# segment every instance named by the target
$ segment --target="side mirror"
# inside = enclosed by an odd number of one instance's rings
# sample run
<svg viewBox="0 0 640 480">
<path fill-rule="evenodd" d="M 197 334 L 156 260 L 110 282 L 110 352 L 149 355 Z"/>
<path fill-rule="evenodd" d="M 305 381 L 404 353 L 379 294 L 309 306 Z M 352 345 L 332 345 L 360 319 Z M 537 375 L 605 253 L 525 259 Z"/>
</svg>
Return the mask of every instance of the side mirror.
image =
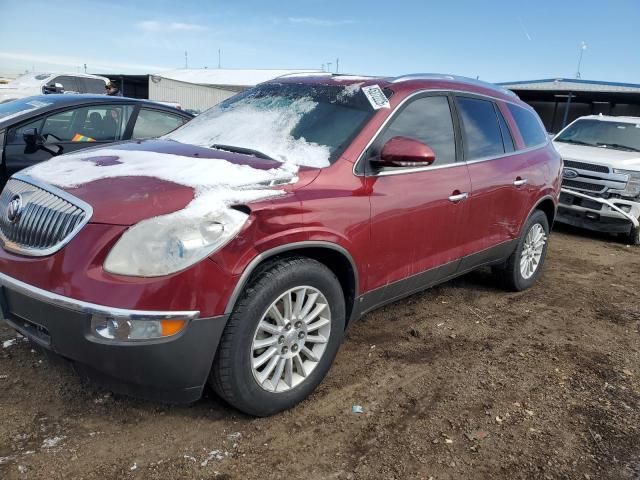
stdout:
<svg viewBox="0 0 640 480">
<path fill-rule="evenodd" d="M 64 91 L 64 86 L 60 83 L 55 83 L 43 86 L 43 93 L 47 94 L 56 93 L 60 93 Z"/>
<path fill-rule="evenodd" d="M 427 145 L 417 140 L 407 137 L 397 136 L 388 140 L 384 145 L 381 151 L 380 158 L 377 163 L 383 166 L 390 167 L 418 167 L 431 165 L 436 160 L 436 156 L 433 150 Z"/>
<path fill-rule="evenodd" d="M 24 130 L 23 135 L 23 139 L 26 145 L 29 146 L 34 146 L 37 144 L 39 137 L 36 128 L 29 128 Z"/>
</svg>

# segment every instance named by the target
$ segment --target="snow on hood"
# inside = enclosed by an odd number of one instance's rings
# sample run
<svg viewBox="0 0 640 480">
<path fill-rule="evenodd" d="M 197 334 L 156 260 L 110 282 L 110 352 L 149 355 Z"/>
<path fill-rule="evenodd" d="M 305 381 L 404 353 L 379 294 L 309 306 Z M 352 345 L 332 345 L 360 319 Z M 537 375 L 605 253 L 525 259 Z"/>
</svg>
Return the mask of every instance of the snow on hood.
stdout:
<svg viewBox="0 0 640 480">
<path fill-rule="evenodd" d="M 226 108 L 215 107 L 193 119 L 182 127 L 164 137 L 178 142 L 206 147 L 210 147 L 215 144 L 223 144 L 244 147 L 262 152 L 276 160 L 317 168 L 328 167 L 331 153 L 329 147 L 308 141 L 304 138 L 294 138 L 291 133 L 304 115 L 319 105 L 310 98 L 299 98 L 286 105 L 282 104 L 282 98 L 246 98 Z"/>
<path fill-rule="evenodd" d="M 566 142 L 553 142 L 555 148 L 565 160 L 572 160 L 609 166 L 613 168 L 633 170 L 640 171 L 640 153 L 618 150 L 611 148 L 595 147 L 571 144 Z"/>
<path fill-rule="evenodd" d="M 270 187 L 295 182 L 298 166 L 286 162 L 275 168 L 264 170 L 247 165 L 237 164 L 221 159 L 199 158 L 140 150 L 127 150 L 103 148 L 65 155 L 33 166 L 23 171 L 27 176 L 64 188 L 73 188 L 97 180 L 121 177 L 152 177 L 193 188 L 195 192 L 194 198 L 184 209 L 169 215 L 178 215 L 180 219 L 214 217 L 222 214 L 235 216 L 246 215 L 235 210 L 230 214 L 229 206 L 265 199 L 283 194 L 283 191 Z"/>
</svg>

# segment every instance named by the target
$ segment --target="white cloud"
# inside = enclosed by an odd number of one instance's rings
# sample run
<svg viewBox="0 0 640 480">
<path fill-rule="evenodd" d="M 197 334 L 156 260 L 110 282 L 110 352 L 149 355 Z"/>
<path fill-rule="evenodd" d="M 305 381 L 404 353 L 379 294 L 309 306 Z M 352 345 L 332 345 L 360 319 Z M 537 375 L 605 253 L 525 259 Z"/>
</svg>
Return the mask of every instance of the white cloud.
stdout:
<svg viewBox="0 0 640 480">
<path fill-rule="evenodd" d="M 182 22 L 166 22 L 155 20 L 146 20 L 137 23 L 136 25 L 138 28 L 148 32 L 155 32 L 178 31 L 184 32 L 189 31 L 194 32 L 207 30 L 207 27 L 202 25 Z"/>
<path fill-rule="evenodd" d="M 351 24 L 356 23 L 352 20 L 346 19 L 339 20 L 318 18 L 314 17 L 289 17 L 287 19 L 290 23 L 312 25 L 310 26 L 327 27 L 333 27 Z"/>
</svg>

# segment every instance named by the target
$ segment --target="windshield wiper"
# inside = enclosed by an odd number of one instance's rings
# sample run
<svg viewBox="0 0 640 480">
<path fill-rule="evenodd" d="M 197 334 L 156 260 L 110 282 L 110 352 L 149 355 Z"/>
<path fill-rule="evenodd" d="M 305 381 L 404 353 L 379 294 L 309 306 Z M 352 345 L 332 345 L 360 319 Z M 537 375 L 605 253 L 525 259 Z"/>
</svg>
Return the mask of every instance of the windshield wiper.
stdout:
<svg viewBox="0 0 640 480">
<path fill-rule="evenodd" d="M 231 152 L 244 154 L 254 156 L 262 159 L 271 160 L 275 161 L 276 160 L 264 153 L 257 150 L 241 147 L 229 145 L 221 144 L 213 144 L 210 148 Z"/>
<path fill-rule="evenodd" d="M 597 145 L 591 143 L 578 140 L 570 139 L 557 139 L 557 138 L 553 141 L 560 142 L 587 146 L 596 147 Z"/>
<path fill-rule="evenodd" d="M 623 150 L 635 152 L 640 152 L 640 149 L 633 147 L 625 145 L 614 143 L 602 143 L 598 142 L 597 145 L 601 147 L 608 148 L 618 149 Z"/>
</svg>

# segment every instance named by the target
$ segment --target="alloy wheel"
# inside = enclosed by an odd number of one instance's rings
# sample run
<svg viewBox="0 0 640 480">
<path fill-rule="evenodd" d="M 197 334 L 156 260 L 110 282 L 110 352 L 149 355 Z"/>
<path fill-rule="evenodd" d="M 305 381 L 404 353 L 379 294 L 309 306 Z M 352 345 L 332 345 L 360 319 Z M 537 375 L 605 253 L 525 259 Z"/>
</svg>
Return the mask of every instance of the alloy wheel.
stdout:
<svg viewBox="0 0 640 480">
<path fill-rule="evenodd" d="M 251 349 L 251 366 L 254 378 L 261 388 L 270 392 L 284 392 L 296 387 L 306 379 L 319 363 L 326 349 L 331 332 L 331 312 L 326 298 L 318 289 L 308 286 L 300 286 L 287 291 L 271 304 L 262 317 L 255 331 Z"/>
<path fill-rule="evenodd" d="M 531 278 L 535 273 L 539 266 L 547 240 L 547 237 L 544 229 L 542 225 L 536 222 L 530 229 L 526 236 L 521 255 L 520 262 L 520 271 L 522 276 L 525 280 Z"/>
</svg>

